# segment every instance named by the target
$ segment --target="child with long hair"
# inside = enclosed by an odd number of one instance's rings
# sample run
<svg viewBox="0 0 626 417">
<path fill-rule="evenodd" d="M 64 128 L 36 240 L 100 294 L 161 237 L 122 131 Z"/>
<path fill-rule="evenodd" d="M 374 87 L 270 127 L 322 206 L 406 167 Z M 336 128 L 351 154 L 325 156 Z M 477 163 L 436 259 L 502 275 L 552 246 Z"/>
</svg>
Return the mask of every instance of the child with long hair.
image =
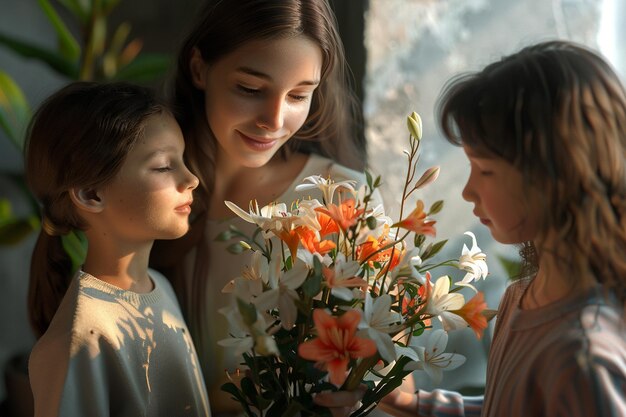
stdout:
<svg viewBox="0 0 626 417">
<path fill-rule="evenodd" d="M 29 359 L 29 371 L 36 416 L 209 416 L 209 404 L 195 349 L 172 288 L 161 274 L 148 268 L 149 253 L 154 239 L 176 239 L 188 232 L 190 207 L 198 180 L 187 168 L 183 160 L 184 142 L 179 126 L 167 108 L 148 89 L 123 83 L 104 84 L 76 82 L 61 89 L 44 102 L 34 116 L 29 127 L 25 151 L 25 168 L 28 185 L 42 206 L 42 228 L 32 256 L 29 296 L 30 319 L 38 338 Z M 72 277 L 72 264 L 63 247 L 62 236 L 74 231 L 84 231 L 88 244 L 86 260 Z"/>
<path fill-rule="evenodd" d="M 217 341 L 229 337 L 226 321 L 217 311 L 229 302 L 221 290 L 231 280 L 240 275 L 242 268 L 251 262 L 249 253 L 233 255 L 226 248 L 234 242 L 215 241 L 216 237 L 233 226 L 250 235 L 255 228 L 234 215 L 223 202 L 228 200 L 241 207 L 247 207 L 254 198 L 262 206 L 274 201 L 289 203 L 315 194 L 294 192 L 294 187 L 310 175 L 320 175 L 336 180 L 355 180 L 359 185 L 364 183 L 365 150 L 356 139 L 356 103 L 349 87 L 346 63 L 333 12 L 327 0 L 208 0 L 205 4 L 179 53 L 172 94 L 174 109 L 186 141 L 188 162 L 200 180 L 190 233 L 182 239 L 155 244 L 151 265 L 164 271 L 172 279 L 197 345 L 214 412 L 238 411 L 241 407 L 219 388 L 227 379 L 226 372 L 235 373 L 243 359 L 218 346 Z"/>
<path fill-rule="evenodd" d="M 381 409 L 395 416 L 413 416 L 555 417 L 626 416 L 626 92 L 613 70 L 600 56 L 585 47 L 564 41 L 550 41 L 531 46 L 487 66 L 481 71 L 453 79 L 444 90 L 439 103 L 439 117 L 444 134 L 451 143 L 462 146 L 470 163 L 470 174 L 462 196 L 474 205 L 474 213 L 499 243 L 522 245 L 527 274 L 509 285 L 500 304 L 488 362 L 485 396 L 468 398 L 447 390 L 422 391 L 413 394 L 396 391 L 381 400 Z M 362 393 L 324 394 L 317 402 L 332 406 L 337 416 Z"/>
</svg>

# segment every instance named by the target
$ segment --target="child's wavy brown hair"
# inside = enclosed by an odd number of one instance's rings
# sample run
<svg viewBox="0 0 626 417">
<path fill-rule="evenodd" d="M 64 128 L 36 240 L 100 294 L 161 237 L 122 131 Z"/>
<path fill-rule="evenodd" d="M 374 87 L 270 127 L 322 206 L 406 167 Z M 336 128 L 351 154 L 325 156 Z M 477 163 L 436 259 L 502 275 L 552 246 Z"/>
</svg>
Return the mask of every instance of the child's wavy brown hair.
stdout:
<svg viewBox="0 0 626 417">
<path fill-rule="evenodd" d="M 503 158 L 522 171 L 526 185 L 539 191 L 542 197 L 538 208 L 539 236 L 534 240 L 540 257 L 542 252 L 541 242 L 550 234 L 556 242 L 556 247 L 550 247 L 558 254 L 564 275 L 570 279 L 573 287 L 597 282 L 613 292 L 623 304 L 626 299 L 626 93 L 617 75 L 606 61 L 588 48 L 566 41 L 549 41 L 525 48 L 488 66 L 481 71 L 454 79 L 444 88 L 438 107 L 440 124 L 447 139 L 457 145 L 465 145 L 479 152 Z"/>
</svg>

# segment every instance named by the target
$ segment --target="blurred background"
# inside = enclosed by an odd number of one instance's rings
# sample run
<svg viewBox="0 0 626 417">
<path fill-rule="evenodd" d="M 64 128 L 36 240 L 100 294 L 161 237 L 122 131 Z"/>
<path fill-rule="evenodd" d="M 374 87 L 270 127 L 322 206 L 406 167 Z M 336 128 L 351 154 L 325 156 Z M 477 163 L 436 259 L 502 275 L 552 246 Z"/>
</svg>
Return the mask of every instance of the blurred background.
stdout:
<svg viewBox="0 0 626 417">
<path fill-rule="evenodd" d="M 443 210 L 437 217 L 437 239 L 449 239 L 443 256 L 457 257 L 464 243 L 472 244 L 462 233 L 469 230 L 476 234 L 480 246 L 487 255 L 491 275 L 477 286 L 485 292 L 489 307 L 496 308 L 517 260 L 516 249 L 499 245 L 490 238 L 488 230 L 473 219 L 472 206 L 461 199 L 461 191 L 469 170 L 462 151 L 447 144 L 438 133 L 433 112 L 438 94 L 447 80 L 460 72 L 477 70 L 490 62 L 537 41 L 559 38 L 578 41 L 601 51 L 623 77 L 626 73 L 626 28 L 622 23 L 626 17 L 626 0 L 330 0 L 336 12 L 358 94 L 362 101 L 365 124 L 356 133 L 367 143 L 371 171 L 383 177 L 382 191 L 388 213 L 397 216 L 404 178 L 407 115 L 416 110 L 422 117 L 424 128 L 420 171 L 438 164 L 441 168 L 439 179 L 416 196 L 425 200 L 427 206 L 440 198 L 446 202 Z M 47 96 L 70 80 L 81 78 L 120 78 L 160 87 L 167 77 L 175 51 L 202 0 L 2 0 L 0 19 L 0 373 L 0 416 L 31 416 L 25 362 L 34 340 L 26 316 L 26 294 L 30 255 L 40 226 L 36 206 L 23 186 L 20 144 L 31 111 Z M 452 332 L 447 349 L 467 356 L 467 364 L 447 373 L 439 386 L 478 394 L 484 385 L 486 357 L 493 325 L 480 341 L 469 331 Z M 434 385 L 418 371 L 414 375 L 418 386 L 430 390 Z"/>
</svg>

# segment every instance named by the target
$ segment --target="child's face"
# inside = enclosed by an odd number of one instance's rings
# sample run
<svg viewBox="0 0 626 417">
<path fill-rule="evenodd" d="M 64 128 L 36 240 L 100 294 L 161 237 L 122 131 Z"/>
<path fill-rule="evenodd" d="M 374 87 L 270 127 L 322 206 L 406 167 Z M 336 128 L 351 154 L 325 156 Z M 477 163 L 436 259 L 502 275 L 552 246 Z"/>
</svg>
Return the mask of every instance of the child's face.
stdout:
<svg viewBox="0 0 626 417">
<path fill-rule="evenodd" d="M 148 118 L 143 137 L 139 138 L 133 148 L 129 153 L 116 177 L 100 191 L 104 202 L 104 209 L 101 214 L 105 216 L 105 224 L 110 224 L 110 233 L 130 242 L 142 242 L 157 239 L 170 239 L 180 237 L 188 231 L 189 225 L 188 220 L 192 198 L 192 191 L 198 186 L 198 179 L 188 170 L 183 161 L 184 141 L 179 125 L 170 114 L 158 114 Z"/>
<path fill-rule="evenodd" d="M 487 157 L 474 153 L 471 148 L 464 146 L 464 150 L 470 162 L 470 174 L 462 194 L 464 199 L 474 204 L 474 214 L 480 219 L 481 223 L 487 226 L 495 240 L 502 243 L 511 244 L 531 241 L 536 237 L 537 227 L 534 221 L 535 217 L 529 209 L 532 205 L 533 200 L 523 182 L 522 174 L 511 164 L 503 159 L 495 157 Z"/>
<path fill-rule="evenodd" d="M 322 62 L 321 50 L 315 43 L 303 36 L 253 41 L 247 43 L 210 65 L 203 62 L 196 51 L 191 65 L 199 71 L 194 71 L 194 84 L 205 92 L 206 115 L 210 126 L 219 144 L 218 162 L 247 167 L 259 167 L 265 165 L 283 144 L 288 140 L 302 127 L 309 113 L 313 93 L 320 81 Z"/>
</svg>

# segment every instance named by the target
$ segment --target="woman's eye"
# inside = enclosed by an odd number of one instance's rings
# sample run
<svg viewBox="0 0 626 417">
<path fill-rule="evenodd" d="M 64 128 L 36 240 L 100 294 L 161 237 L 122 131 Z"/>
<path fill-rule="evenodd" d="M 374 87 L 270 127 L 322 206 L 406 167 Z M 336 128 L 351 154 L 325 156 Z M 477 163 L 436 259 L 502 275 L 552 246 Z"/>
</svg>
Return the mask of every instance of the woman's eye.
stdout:
<svg viewBox="0 0 626 417">
<path fill-rule="evenodd" d="M 304 101 L 308 99 L 310 97 L 307 95 L 301 95 L 293 94 L 289 96 L 296 101 Z"/>
<path fill-rule="evenodd" d="M 155 168 L 154 170 L 158 172 L 162 173 L 166 172 L 171 171 L 172 168 L 168 166 L 164 166 L 164 167 Z"/>
<path fill-rule="evenodd" d="M 244 93 L 250 95 L 254 95 L 258 93 L 259 93 L 260 90 L 252 88 L 247 87 L 243 85 L 239 84 L 240 85 L 237 85 L 238 90 L 239 90 Z"/>
</svg>

